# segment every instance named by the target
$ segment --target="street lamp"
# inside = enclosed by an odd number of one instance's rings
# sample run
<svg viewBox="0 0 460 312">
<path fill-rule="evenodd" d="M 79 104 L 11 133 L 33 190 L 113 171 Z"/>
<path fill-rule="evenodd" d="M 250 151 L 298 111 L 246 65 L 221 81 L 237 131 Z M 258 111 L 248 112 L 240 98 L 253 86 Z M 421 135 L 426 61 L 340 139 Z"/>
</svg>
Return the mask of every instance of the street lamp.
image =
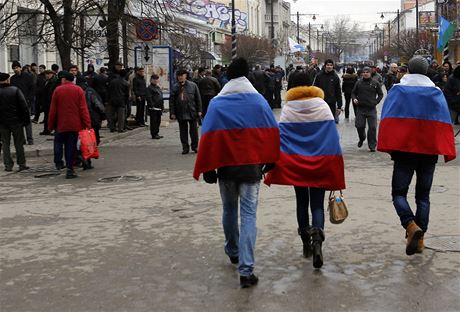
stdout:
<svg viewBox="0 0 460 312">
<path fill-rule="evenodd" d="M 297 33 L 297 41 L 300 45 L 300 16 L 312 16 L 312 20 L 316 21 L 316 15 L 315 13 L 311 14 L 300 14 L 297 10 L 296 14 L 291 14 L 291 16 L 296 16 L 297 22 L 296 21 Z"/>
<path fill-rule="evenodd" d="M 385 18 L 384 14 L 397 14 L 397 43 L 398 55 L 399 57 L 400 43 L 400 10 L 398 9 L 397 11 L 387 12 L 381 12 L 381 14 L 380 18 L 383 19 Z M 390 30 L 390 20 L 389 22 L 389 32 Z M 389 33 L 389 37 L 390 39 L 390 35 Z M 391 40 L 390 43 L 391 45 Z"/>
</svg>

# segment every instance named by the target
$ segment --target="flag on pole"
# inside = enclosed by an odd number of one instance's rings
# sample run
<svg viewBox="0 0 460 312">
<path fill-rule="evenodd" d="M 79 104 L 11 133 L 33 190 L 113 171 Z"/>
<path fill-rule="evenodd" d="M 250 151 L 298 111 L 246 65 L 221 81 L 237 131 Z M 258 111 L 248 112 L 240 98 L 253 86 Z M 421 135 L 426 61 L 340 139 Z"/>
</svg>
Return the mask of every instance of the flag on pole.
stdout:
<svg viewBox="0 0 460 312">
<path fill-rule="evenodd" d="M 440 51 L 444 50 L 443 49 L 452 37 L 456 29 L 455 24 L 451 22 L 450 22 L 446 19 L 444 17 L 440 16 L 439 25 L 439 35 L 437 45 L 437 49 Z"/>
<path fill-rule="evenodd" d="M 293 40 L 294 39 L 288 38 L 289 45 L 291 53 L 298 52 L 304 52 L 305 50 L 305 48 L 301 45 Z"/>
</svg>

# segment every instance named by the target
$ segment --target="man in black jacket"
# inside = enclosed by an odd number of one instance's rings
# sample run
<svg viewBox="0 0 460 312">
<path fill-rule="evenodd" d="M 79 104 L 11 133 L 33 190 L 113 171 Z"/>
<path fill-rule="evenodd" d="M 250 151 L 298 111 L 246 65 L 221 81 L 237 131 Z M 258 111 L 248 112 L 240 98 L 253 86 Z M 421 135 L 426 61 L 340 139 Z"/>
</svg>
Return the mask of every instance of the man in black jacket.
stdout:
<svg viewBox="0 0 460 312">
<path fill-rule="evenodd" d="M 160 139 L 164 137 L 159 135 L 159 130 L 161 122 L 161 118 L 164 107 L 164 103 L 163 94 L 161 89 L 159 85 L 159 75 L 153 74 L 150 80 L 150 84 L 148 88 L 148 95 L 147 100 L 148 106 L 148 110 L 150 117 L 150 131 L 152 139 Z"/>
<path fill-rule="evenodd" d="M 126 116 L 126 107 L 128 102 L 129 96 L 129 90 L 128 83 L 125 79 L 126 71 L 123 69 L 115 73 L 114 73 L 108 85 L 108 113 L 106 109 L 108 123 L 108 126 L 111 132 L 116 132 L 115 126 L 120 133 L 125 131 L 125 126 L 124 124 Z"/>
<path fill-rule="evenodd" d="M 334 70 L 334 62 L 330 59 L 325 61 L 323 69 L 320 73 L 316 75 L 314 86 L 321 88 L 323 91 L 325 96 L 324 100 L 329 106 L 333 115 L 335 118 L 335 122 L 338 123 L 342 107 L 342 95 L 340 83 L 340 79 Z"/>
<path fill-rule="evenodd" d="M 356 83 L 352 91 L 352 99 L 357 108 L 355 124 L 359 137 L 358 147 L 361 148 L 366 137 L 365 129 L 366 125 L 366 119 L 368 124 L 368 133 L 367 131 L 368 146 L 371 152 L 375 152 L 377 141 L 377 112 L 376 107 L 383 98 L 383 94 L 381 85 L 371 77 L 371 70 L 368 66 L 363 69 L 363 78 Z"/>
<path fill-rule="evenodd" d="M 203 119 L 206 114 L 209 103 L 213 97 L 215 97 L 219 92 L 221 88 L 220 84 L 216 78 L 212 77 L 210 70 L 204 70 L 204 77 L 201 78 L 197 84 L 199 89 L 202 101 L 202 107 Z"/>
<path fill-rule="evenodd" d="M 145 127 L 145 104 L 147 96 L 147 88 L 145 78 L 144 68 L 137 68 L 135 72 L 135 76 L 133 79 L 133 92 L 135 96 L 136 102 L 136 116 L 135 118 L 138 126 Z"/>
<path fill-rule="evenodd" d="M 56 76 L 55 72 L 51 70 L 46 70 L 45 72 L 46 80 L 43 91 L 42 96 L 42 109 L 44 113 L 44 130 L 38 134 L 43 135 L 49 135 L 52 133 L 48 129 L 48 120 L 49 112 L 51 105 L 52 96 L 54 91 L 59 85 L 60 83 Z"/>
<path fill-rule="evenodd" d="M 14 163 L 11 157 L 10 146 L 11 135 L 13 135 L 13 139 L 16 151 L 17 163 L 19 166 L 19 171 L 27 169 L 23 143 L 25 142 L 24 133 L 22 128 L 30 123 L 30 115 L 25 97 L 19 88 L 10 85 L 10 76 L 5 73 L 0 73 L 0 134 L 2 143 L 4 166 L 5 164 L 5 171 L 12 171 Z"/>
<path fill-rule="evenodd" d="M 188 154 L 190 148 L 188 138 L 188 132 L 190 132 L 191 144 L 191 149 L 196 153 L 198 149 L 199 138 L 198 137 L 197 118 L 201 118 L 202 114 L 202 107 L 201 96 L 197 85 L 191 81 L 187 81 L 187 71 L 182 69 L 177 71 L 177 77 L 178 83 L 172 88 L 169 101 L 170 105 L 170 119 L 174 120 L 177 119 L 180 131 L 180 138 L 182 145 L 182 154 Z"/>
</svg>

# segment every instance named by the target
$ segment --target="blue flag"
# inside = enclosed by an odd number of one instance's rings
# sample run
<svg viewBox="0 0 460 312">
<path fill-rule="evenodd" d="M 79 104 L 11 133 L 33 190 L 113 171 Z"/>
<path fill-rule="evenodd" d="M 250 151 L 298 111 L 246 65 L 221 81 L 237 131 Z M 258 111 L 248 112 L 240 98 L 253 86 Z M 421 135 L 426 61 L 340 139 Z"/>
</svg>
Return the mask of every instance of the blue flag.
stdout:
<svg viewBox="0 0 460 312">
<path fill-rule="evenodd" d="M 437 48 L 438 50 L 442 50 L 446 45 L 449 41 L 453 35 L 455 31 L 455 24 L 450 22 L 446 19 L 444 17 L 440 16 L 439 23 L 439 35 L 437 44 Z"/>
</svg>

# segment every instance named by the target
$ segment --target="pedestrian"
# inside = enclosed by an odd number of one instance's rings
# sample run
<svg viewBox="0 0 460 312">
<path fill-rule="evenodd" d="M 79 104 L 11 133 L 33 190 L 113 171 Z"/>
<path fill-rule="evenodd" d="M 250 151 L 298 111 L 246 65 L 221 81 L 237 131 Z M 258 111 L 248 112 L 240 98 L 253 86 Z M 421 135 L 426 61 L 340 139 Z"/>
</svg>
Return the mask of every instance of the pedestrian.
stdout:
<svg viewBox="0 0 460 312">
<path fill-rule="evenodd" d="M 46 81 L 46 77 L 45 73 L 46 67 L 45 65 L 40 65 L 38 68 L 38 73 L 36 77 L 35 92 L 35 112 L 34 117 L 32 120 L 33 123 L 38 123 L 41 112 L 43 112 L 43 107 L 44 95 L 43 97 L 44 88 Z"/>
<path fill-rule="evenodd" d="M 449 78 L 444 88 L 444 94 L 446 98 L 450 112 L 451 116 L 452 123 L 457 125 L 459 124 L 460 104 L 460 67 L 458 64 L 453 73 Z"/>
<path fill-rule="evenodd" d="M 69 179 L 77 177 L 73 168 L 77 153 L 77 149 L 78 131 L 91 128 L 91 123 L 88 108 L 82 88 L 74 84 L 74 75 L 66 71 L 62 71 L 57 75 L 61 81 L 61 85 L 55 89 L 52 97 L 52 101 L 49 114 L 48 127 L 49 131 L 55 131 L 54 140 L 54 162 L 58 170 L 63 168 L 63 145 L 65 148 L 65 163 L 67 170 L 65 179 Z"/>
<path fill-rule="evenodd" d="M 407 66 L 405 65 L 403 65 L 399 67 L 397 76 L 396 83 L 400 83 L 401 79 L 403 78 L 406 73 L 407 75 Z"/>
<path fill-rule="evenodd" d="M 105 106 L 109 98 L 108 97 L 107 93 L 108 81 L 107 68 L 103 67 L 102 66 L 99 70 L 99 74 L 95 75 L 93 81 L 93 86 L 94 90 L 98 93 L 102 100 Z"/>
<path fill-rule="evenodd" d="M 136 125 L 140 127 L 145 127 L 145 109 L 147 94 L 147 87 L 145 79 L 145 72 L 143 67 L 139 67 L 135 72 L 132 83 L 133 83 L 133 91 L 136 103 L 136 115 L 135 119 L 136 121 Z"/>
<path fill-rule="evenodd" d="M 274 168 L 266 175 L 265 183 L 269 185 L 273 184 L 290 185 L 294 186 L 296 197 L 298 232 L 303 244 L 303 255 L 307 258 L 313 256 L 313 268 L 321 268 L 323 264 L 322 243 L 325 239 L 324 230 L 324 199 L 326 190 L 341 190 L 345 188 L 344 167 L 338 132 L 335 124 L 335 120 L 327 103 L 323 100 L 324 92 L 320 89 L 311 85 L 311 81 L 307 72 L 299 71 L 291 75 L 291 88 L 287 91 L 285 104 L 281 112 L 280 123 L 281 148 L 280 157 Z M 312 222 L 310 227 L 308 209 L 310 205 Z"/>
<path fill-rule="evenodd" d="M 424 57 L 416 56 L 409 61 L 408 66 L 409 73 L 402 79 L 400 84 L 394 85 L 385 100 L 382 111 L 378 144 L 378 150 L 390 154 L 394 162 L 392 182 L 392 194 L 393 204 L 400 219 L 401 224 L 406 231 L 406 254 L 411 255 L 422 252 L 424 247 L 423 238 L 428 228 L 430 208 L 430 193 L 436 164 L 439 155 L 444 155 L 446 162 L 455 159 L 456 155 L 453 128 L 450 121 L 450 117 L 447 103 L 442 93 L 427 76 L 428 62 Z M 407 194 L 414 172 L 416 173 L 415 200 L 417 209 L 414 215 L 407 200 Z"/>
<path fill-rule="evenodd" d="M 221 88 L 220 84 L 217 79 L 212 76 L 210 70 L 204 70 L 203 75 L 197 84 L 200 92 L 202 103 L 202 118 L 204 118 L 206 114 L 210 101 L 219 93 Z"/>
<path fill-rule="evenodd" d="M 388 92 L 394 84 L 397 83 L 398 66 L 396 63 L 392 63 L 391 65 L 390 63 L 390 68 L 387 74 L 385 82 L 385 87 Z"/>
<path fill-rule="evenodd" d="M 194 82 L 187 80 L 188 74 L 186 70 L 182 69 L 177 71 L 177 77 L 178 83 L 174 85 L 171 91 L 169 103 L 170 103 L 170 119 L 178 121 L 180 133 L 180 138 L 182 145 L 182 154 L 189 154 L 190 148 L 197 154 L 199 141 L 198 132 L 197 118 L 201 118 L 202 114 L 202 107 L 201 96 L 198 87 Z M 190 133 L 191 144 L 189 145 L 188 137 Z"/>
<path fill-rule="evenodd" d="M 52 133 L 48 129 L 49 112 L 54 91 L 59 85 L 60 83 L 54 71 L 50 70 L 45 71 L 46 80 L 43 92 L 43 96 L 42 107 L 44 113 L 44 117 L 43 121 L 44 123 L 44 127 L 43 131 L 38 134 L 43 135 L 49 135 Z"/>
<path fill-rule="evenodd" d="M 354 68 L 352 67 L 348 67 L 345 74 L 343 74 L 342 79 L 343 80 L 342 85 L 342 92 L 344 93 L 345 99 L 345 119 L 349 119 L 350 112 L 351 94 L 353 89 L 355 85 L 358 80 L 358 76 L 355 72 Z M 356 106 L 353 102 L 353 110 L 355 117 L 356 115 Z"/>
<path fill-rule="evenodd" d="M 56 77 L 59 71 L 59 65 L 55 64 L 52 64 L 51 69 L 51 70 L 55 73 Z"/>
<path fill-rule="evenodd" d="M 448 77 L 450 77 L 452 75 L 453 71 L 453 67 L 451 63 L 447 60 L 445 61 L 444 61 L 442 65 L 444 72 L 447 76 Z"/>
<path fill-rule="evenodd" d="M 267 83 L 268 78 L 265 74 L 265 73 L 260 67 L 260 65 L 256 65 L 253 73 L 254 79 L 254 86 L 257 91 L 262 95 L 264 95 L 266 91 L 266 87 L 268 83 L 268 81 Z"/>
<path fill-rule="evenodd" d="M 279 159 L 279 129 L 272 112 L 267 102 L 251 84 L 247 78 L 249 67 L 247 61 L 242 58 L 236 58 L 228 68 L 228 74 L 229 82 L 224 86 L 219 94 L 211 101 L 206 118 L 203 120 L 202 137 L 193 175 L 197 180 L 202 172 L 206 183 L 218 183 L 223 206 L 223 214 L 222 221 L 225 238 L 225 245 L 224 249 L 232 264 L 237 264 L 240 277 L 240 285 L 243 289 L 258 284 L 258 278 L 254 273 L 255 258 L 254 254 L 256 238 L 256 216 L 260 183 L 264 171 L 263 164 L 274 164 Z M 240 226 L 238 226 L 238 217 L 240 213 Z M 238 201 L 240 205 L 238 212 Z"/>
<path fill-rule="evenodd" d="M 274 74 L 270 68 L 266 68 L 265 71 L 265 77 L 266 75 L 265 82 L 265 91 L 264 96 L 267 101 L 272 109 L 274 108 L 274 103 L 275 83 L 275 78 Z"/>
<path fill-rule="evenodd" d="M 95 71 L 94 65 L 92 64 L 88 64 L 87 67 L 87 71 L 83 73 L 83 77 L 84 77 L 88 86 L 89 87 L 94 88 L 93 82 L 94 84 L 94 79 L 97 74 Z"/>
<path fill-rule="evenodd" d="M 381 74 L 379 73 L 380 69 L 376 66 L 372 66 L 371 69 L 371 78 L 377 82 L 381 85 L 383 84 L 383 78 Z"/>
<path fill-rule="evenodd" d="M 12 61 L 12 68 L 15 74 L 10 78 L 11 85 L 16 87 L 20 89 L 26 99 L 27 103 L 28 110 L 31 114 L 34 97 L 34 90 L 33 77 L 28 73 L 22 71 L 21 64 L 17 61 Z M 34 143 L 32 127 L 31 123 L 25 124 L 26 137 L 28 145 L 33 145 Z"/>
<path fill-rule="evenodd" d="M 19 88 L 10 85 L 10 75 L 6 73 L 0 73 L 0 135 L 3 154 L 4 170 L 9 172 L 13 170 L 14 163 L 11 157 L 10 146 L 11 136 L 13 136 L 13 140 L 16 152 L 16 160 L 19 167 L 19 171 L 30 169 L 26 165 L 26 161 L 24 149 L 24 145 L 25 141 L 23 127 L 31 123 L 27 102 L 22 92 Z"/>
<path fill-rule="evenodd" d="M 150 80 L 150 84 L 148 88 L 148 97 L 147 95 L 148 110 L 150 118 L 150 132 L 152 139 L 160 139 L 164 136 L 159 135 L 159 131 L 161 122 L 161 118 L 164 108 L 164 104 L 163 93 L 160 87 L 159 82 L 160 84 L 159 75 L 153 74 Z"/>
<path fill-rule="evenodd" d="M 352 100 L 357 109 L 355 124 L 359 137 L 358 148 L 362 147 L 363 143 L 366 139 L 366 135 L 365 131 L 367 122 L 368 126 L 367 137 L 368 145 L 370 152 L 375 152 L 377 141 L 377 111 L 376 107 L 383 98 L 383 94 L 381 86 L 377 81 L 371 78 L 371 70 L 368 66 L 363 69 L 363 78 L 358 81 L 352 91 Z"/>
<path fill-rule="evenodd" d="M 274 72 L 275 83 L 274 94 L 274 108 L 281 108 L 282 99 L 281 98 L 281 93 L 283 86 L 284 85 L 282 85 L 285 74 L 282 68 L 279 65 L 275 67 Z"/>
<path fill-rule="evenodd" d="M 117 131 L 120 133 L 124 132 L 126 127 L 125 123 L 127 116 L 127 107 L 129 99 L 129 90 L 128 81 L 125 80 L 126 72 L 124 69 L 118 71 L 113 73 L 110 81 L 108 84 L 108 100 L 106 112 L 107 115 L 108 127 L 111 133 Z"/>
<path fill-rule="evenodd" d="M 334 69 L 334 63 L 332 59 L 327 59 L 321 72 L 316 75 L 314 82 L 314 86 L 318 87 L 322 89 L 325 95 L 324 99 L 328 104 L 335 119 L 336 124 L 340 123 L 339 122 L 339 116 L 342 110 L 342 95 L 340 83 L 340 79 L 336 73 Z"/>
</svg>

